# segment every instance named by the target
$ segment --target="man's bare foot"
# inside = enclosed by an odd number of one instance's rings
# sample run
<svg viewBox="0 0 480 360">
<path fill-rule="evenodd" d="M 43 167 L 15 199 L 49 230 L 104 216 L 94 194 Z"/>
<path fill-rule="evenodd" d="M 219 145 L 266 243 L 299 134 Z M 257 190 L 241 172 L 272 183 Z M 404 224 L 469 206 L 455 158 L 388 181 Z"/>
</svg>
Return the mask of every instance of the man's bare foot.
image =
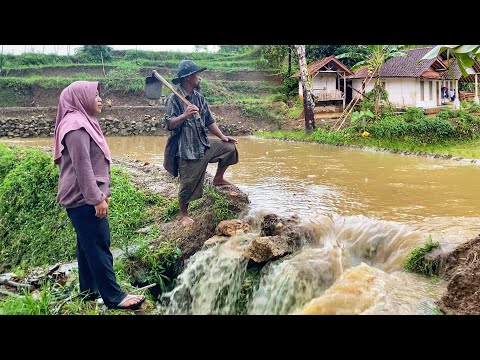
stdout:
<svg viewBox="0 0 480 360">
<path fill-rule="evenodd" d="M 194 220 L 187 216 L 185 216 L 181 218 L 181 222 L 182 226 L 186 226 L 190 225 L 194 223 Z"/>
<path fill-rule="evenodd" d="M 228 185 L 232 185 L 231 183 L 222 178 L 222 179 L 217 180 L 214 178 L 212 182 L 214 186 Z"/>
</svg>

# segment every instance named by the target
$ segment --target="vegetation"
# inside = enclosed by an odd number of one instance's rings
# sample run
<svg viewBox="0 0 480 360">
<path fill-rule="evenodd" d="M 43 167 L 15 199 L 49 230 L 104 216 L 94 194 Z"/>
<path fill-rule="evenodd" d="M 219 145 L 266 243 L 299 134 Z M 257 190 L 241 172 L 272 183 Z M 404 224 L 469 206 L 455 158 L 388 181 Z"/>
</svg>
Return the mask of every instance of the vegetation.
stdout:
<svg viewBox="0 0 480 360">
<path fill-rule="evenodd" d="M 430 259 L 426 256 L 431 250 L 440 246 L 439 242 L 433 242 L 431 237 L 429 237 L 428 241 L 421 247 L 414 249 L 406 259 L 404 266 L 405 270 L 418 273 L 427 276 L 436 276 L 438 272 L 438 261 L 432 258 Z"/>
<path fill-rule="evenodd" d="M 261 267 L 252 267 L 247 269 L 242 284 L 240 294 L 236 302 L 235 309 L 235 315 L 244 315 L 248 313 L 248 307 L 251 302 L 253 295 L 258 288 L 261 278 Z"/>
<path fill-rule="evenodd" d="M 379 111 L 381 95 L 381 89 L 380 74 L 384 63 L 391 58 L 396 57 L 407 57 L 406 53 L 399 51 L 404 45 L 359 45 L 359 51 L 353 51 L 344 53 L 337 56 L 338 59 L 348 58 L 352 59 L 356 59 L 360 60 L 350 69 L 353 71 L 363 66 L 367 66 L 370 75 L 376 78 L 374 87 L 375 95 L 375 102 L 374 111 L 375 115 L 378 115 Z"/>
<path fill-rule="evenodd" d="M 175 241 L 169 240 L 161 241 L 155 247 L 153 244 L 155 240 L 156 244 L 160 235 L 157 228 L 151 242 L 145 241 L 140 246 L 132 255 L 127 258 L 124 264 L 125 271 L 131 275 L 139 285 L 144 285 L 157 283 L 159 294 L 171 290 L 173 283 L 173 278 L 175 274 L 175 266 L 179 257 L 181 256 L 181 250 L 176 246 Z"/>
<path fill-rule="evenodd" d="M 58 167 L 54 164 L 50 155 L 36 149 L 8 147 L 0 143 L 0 265 L 0 273 L 17 265 L 23 268 L 50 264 L 75 258 L 75 234 L 65 211 L 56 201 L 58 177 Z M 153 221 L 153 211 L 148 210 L 149 198 L 141 192 L 133 188 L 125 171 L 116 167 L 112 167 L 112 199 L 109 220 L 111 227 L 112 245 L 128 250 L 129 246 L 142 240 L 142 236 L 135 231 Z"/>
<path fill-rule="evenodd" d="M 458 66 L 461 71 L 463 76 L 467 76 L 468 74 L 466 68 L 472 68 L 475 59 L 480 60 L 480 45 L 438 45 L 423 57 L 423 59 L 432 59 L 447 50 L 447 57 L 452 56 L 456 58 Z"/>
</svg>

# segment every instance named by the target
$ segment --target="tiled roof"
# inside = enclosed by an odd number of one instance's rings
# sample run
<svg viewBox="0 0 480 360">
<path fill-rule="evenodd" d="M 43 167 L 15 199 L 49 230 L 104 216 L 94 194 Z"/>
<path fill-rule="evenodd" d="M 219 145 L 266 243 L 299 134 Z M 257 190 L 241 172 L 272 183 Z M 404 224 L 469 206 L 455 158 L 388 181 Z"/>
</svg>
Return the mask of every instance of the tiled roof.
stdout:
<svg viewBox="0 0 480 360">
<path fill-rule="evenodd" d="M 440 58 L 428 60 L 420 60 L 434 47 L 426 47 L 424 48 L 420 48 L 401 51 L 409 55 L 406 57 L 397 57 L 389 59 L 382 67 L 380 77 L 384 78 L 391 77 L 423 77 L 443 79 L 449 80 L 453 77 L 448 69 L 447 60 Z M 455 79 L 460 79 L 462 75 L 454 58 L 450 58 L 449 61 L 451 70 Z M 353 76 L 349 77 L 352 79 L 359 78 L 364 78 L 368 76 L 368 72 L 366 67 L 363 67 L 356 70 Z M 440 70 L 441 66 L 439 63 L 443 64 L 447 70 Z M 477 62 L 474 66 L 475 71 L 480 68 Z M 435 68 L 431 68 L 433 64 Z M 435 72 L 439 75 L 434 75 Z M 471 81 L 469 76 L 469 81 Z"/>
<path fill-rule="evenodd" d="M 420 75 L 424 78 L 436 79 L 440 79 L 442 75 L 441 73 L 434 71 L 426 71 Z"/>
<path fill-rule="evenodd" d="M 433 47 L 427 47 L 423 48 L 419 48 L 401 51 L 409 55 L 405 57 L 395 57 L 388 60 L 384 63 L 381 70 L 380 77 L 419 77 L 423 72 L 428 71 L 430 66 L 436 59 L 425 60 L 421 60 L 423 56 L 427 54 Z M 352 78 L 364 78 L 368 74 L 366 66 L 356 70 Z"/>
<path fill-rule="evenodd" d="M 334 62 L 336 68 L 340 70 L 345 71 L 347 75 L 353 75 L 353 72 L 352 72 L 342 63 L 333 56 L 329 56 L 329 57 L 324 58 L 311 63 L 307 66 L 308 68 L 309 73 L 312 77 L 316 76 L 321 69 L 325 66 L 331 62 Z M 300 71 L 295 72 L 291 77 L 299 77 L 300 75 Z"/>
</svg>

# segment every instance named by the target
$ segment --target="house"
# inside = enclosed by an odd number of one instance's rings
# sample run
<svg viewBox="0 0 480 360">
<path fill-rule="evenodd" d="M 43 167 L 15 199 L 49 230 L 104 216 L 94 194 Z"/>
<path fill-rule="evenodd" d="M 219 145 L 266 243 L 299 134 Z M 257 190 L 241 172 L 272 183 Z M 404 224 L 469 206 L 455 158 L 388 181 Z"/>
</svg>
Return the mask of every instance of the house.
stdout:
<svg viewBox="0 0 480 360">
<path fill-rule="evenodd" d="M 418 107 L 426 109 L 436 108 L 444 104 L 449 98 L 444 99 L 442 88 L 446 87 L 455 92 L 454 105 L 456 109 L 460 108 L 458 88 L 460 81 L 475 82 L 475 100 L 478 104 L 478 80 L 477 75 L 480 71 L 480 65 L 476 61 L 472 69 L 468 69 L 469 76 L 463 78 L 455 59 L 446 59 L 446 52 L 433 59 L 427 60 L 421 60 L 434 47 L 426 47 L 401 51 L 409 55 L 405 57 L 395 57 L 388 60 L 383 64 L 380 73 L 380 80 L 382 85 L 388 93 L 390 102 L 395 106 L 400 108 L 413 107 Z M 375 77 L 365 85 L 365 79 L 371 78 L 366 67 L 361 67 L 350 77 L 355 94 L 354 98 L 373 89 L 375 82 Z"/>
<path fill-rule="evenodd" d="M 308 71 L 312 79 L 312 90 L 315 103 L 316 106 L 328 105 L 332 104 L 337 105 L 341 104 L 344 110 L 346 103 L 350 102 L 352 95 L 351 89 L 347 85 L 347 77 L 354 74 L 342 63 L 333 56 L 330 56 L 314 62 L 308 65 Z M 300 78 L 299 80 L 299 94 L 300 98 L 303 98 L 302 82 Z M 300 77 L 300 73 L 298 70 L 292 77 Z"/>
</svg>

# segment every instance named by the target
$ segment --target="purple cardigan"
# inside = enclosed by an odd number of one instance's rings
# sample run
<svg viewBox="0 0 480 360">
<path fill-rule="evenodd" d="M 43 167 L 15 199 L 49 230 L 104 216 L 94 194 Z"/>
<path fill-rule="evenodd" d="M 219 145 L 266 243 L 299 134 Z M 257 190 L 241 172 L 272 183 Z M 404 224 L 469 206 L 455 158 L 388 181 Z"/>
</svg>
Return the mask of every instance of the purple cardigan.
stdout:
<svg viewBox="0 0 480 360">
<path fill-rule="evenodd" d="M 110 188 L 110 162 L 106 159 L 104 154 L 100 148 L 85 130 L 82 128 L 67 133 L 64 138 L 65 147 L 62 152 L 59 168 L 60 176 L 59 176 L 57 200 L 64 208 L 74 208 L 87 204 L 92 205 L 96 205 L 104 200 L 111 195 Z"/>
</svg>

